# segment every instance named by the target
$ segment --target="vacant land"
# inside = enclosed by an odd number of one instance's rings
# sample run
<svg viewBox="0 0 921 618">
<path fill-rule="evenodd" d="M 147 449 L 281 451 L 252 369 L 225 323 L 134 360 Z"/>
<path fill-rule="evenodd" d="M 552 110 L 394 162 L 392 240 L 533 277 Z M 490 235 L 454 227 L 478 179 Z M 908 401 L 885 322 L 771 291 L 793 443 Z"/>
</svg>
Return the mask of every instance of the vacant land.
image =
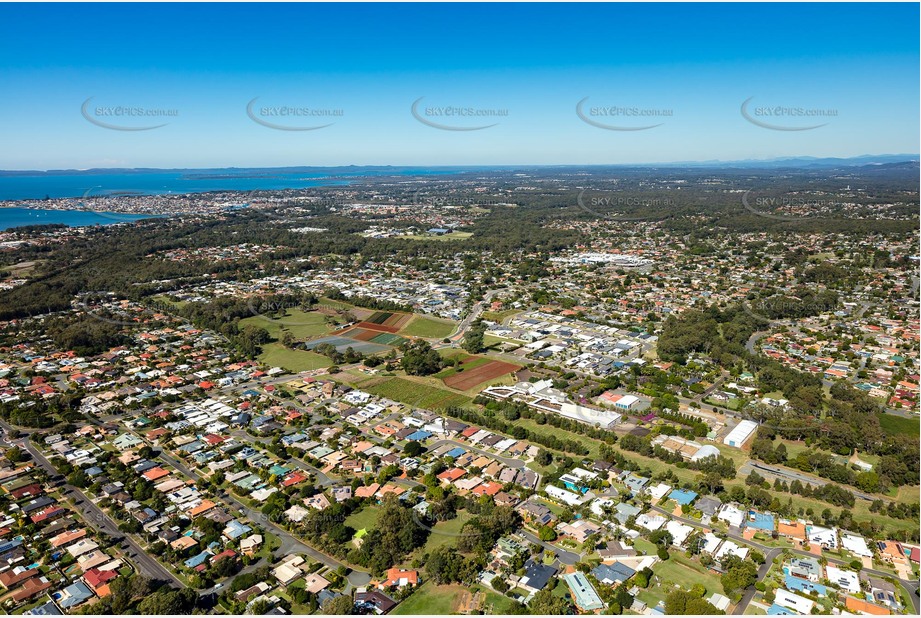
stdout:
<svg viewBox="0 0 921 618">
<path fill-rule="evenodd" d="M 454 332 L 456 326 L 455 322 L 438 320 L 431 318 L 417 315 L 401 330 L 401 334 L 424 338 L 434 338 L 441 339 L 447 337 Z"/>
<path fill-rule="evenodd" d="M 257 315 L 240 320 L 241 325 L 251 325 L 266 329 L 272 338 L 280 340 L 283 332 L 289 332 L 297 339 L 302 340 L 325 334 L 330 330 L 326 323 L 327 316 L 317 311 L 305 312 L 299 309 L 288 309 L 283 316 Z"/>
<path fill-rule="evenodd" d="M 468 362 L 463 363 L 465 370 L 444 379 L 444 383 L 449 387 L 465 391 L 476 387 L 481 384 L 507 374 L 512 373 L 518 370 L 520 366 L 501 361 L 489 360 L 485 363 L 478 364 L 467 370 Z"/>
<path fill-rule="evenodd" d="M 430 582 L 426 582 L 408 598 L 397 606 L 390 614 L 397 615 L 446 615 L 452 613 L 454 606 L 455 600 L 466 588 L 460 585 L 435 585 Z"/>
<path fill-rule="evenodd" d="M 890 435 L 906 435 L 917 436 L 921 427 L 921 423 L 918 418 L 907 418 L 890 414 L 880 414 L 879 419 L 881 428 Z"/>
<path fill-rule="evenodd" d="M 267 365 L 280 367 L 294 373 L 332 366 L 332 362 L 329 358 L 313 352 L 301 350 L 291 350 L 276 342 L 263 345 L 263 350 L 258 359 Z"/>
<path fill-rule="evenodd" d="M 379 508 L 375 506 L 368 506 L 359 511 L 348 516 L 345 521 L 345 525 L 350 527 L 357 531 L 364 529 L 370 530 L 375 526 L 379 512 Z"/>
<path fill-rule="evenodd" d="M 472 236 L 474 233 L 454 231 L 443 235 L 427 234 L 412 234 L 401 236 L 401 238 L 412 239 L 412 240 L 441 241 L 464 240 Z"/>
<path fill-rule="evenodd" d="M 444 354 L 444 358 L 457 358 L 459 363 L 457 366 L 450 366 L 435 374 L 434 377 L 444 380 L 444 379 L 489 363 L 490 359 L 483 357 L 478 357 L 470 356 L 462 353 L 460 354 Z"/>
<path fill-rule="evenodd" d="M 451 406 L 466 406 L 472 403 L 472 399 L 464 395 L 457 394 L 437 387 L 403 378 L 392 377 L 372 385 L 362 385 L 362 389 L 372 394 L 431 410 L 442 409 Z"/>
</svg>

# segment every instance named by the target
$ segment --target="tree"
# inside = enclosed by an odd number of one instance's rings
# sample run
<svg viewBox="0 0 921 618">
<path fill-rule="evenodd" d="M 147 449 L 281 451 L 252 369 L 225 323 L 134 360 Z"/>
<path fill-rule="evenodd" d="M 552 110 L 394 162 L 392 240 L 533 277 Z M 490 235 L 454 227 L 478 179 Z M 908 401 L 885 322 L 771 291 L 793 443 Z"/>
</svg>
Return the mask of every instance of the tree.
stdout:
<svg viewBox="0 0 921 618">
<path fill-rule="evenodd" d="M 320 610 L 321 614 L 328 615 L 349 615 L 353 613 L 354 607 L 354 603 L 350 595 L 341 595 L 324 602 Z"/>
<path fill-rule="evenodd" d="M 666 596 L 665 603 L 665 613 L 668 615 L 720 615 L 725 613 L 718 609 L 710 603 L 692 593 L 679 590 L 674 590 Z"/>
<path fill-rule="evenodd" d="M 463 581 L 466 575 L 465 558 L 457 552 L 455 547 L 444 545 L 436 548 L 430 553 L 425 565 L 426 573 L 431 580 L 438 584 L 446 584 Z"/>
<path fill-rule="evenodd" d="M 548 466 L 552 463 L 553 459 L 552 454 L 548 451 L 544 449 L 539 449 L 537 454 L 535 458 L 536 463 L 541 466 Z"/>
<path fill-rule="evenodd" d="M 154 615 L 174 615 L 182 613 L 183 607 L 183 600 L 178 591 L 170 590 L 163 592 L 158 592 L 146 597 L 139 603 L 137 608 L 139 614 Z"/>
<path fill-rule="evenodd" d="M 421 455 L 425 450 L 423 446 L 417 441 L 411 441 L 406 444 L 403 450 L 404 454 L 410 457 L 415 457 Z"/>
<path fill-rule="evenodd" d="M 568 597 L 557 597 L 551 592 L 555 586 L 549 585 L 535 595 L 529 605 L 529 613 L 533 615 L 565 615 L 570 614 L 572 609 Z"/>
<path fill-rule="evenodd" d="M 538 531 L 538 538 L 542 541 L 547 542 L 551 542 L 557 539 L 557 534 L 555 530 L 550 526 L 544 525 Z"/>
<path fill-rule="evenodd" d="M 721 577 L 721 582 L 727 595 L 729 595 L 753 585 L 757 580 L 757 568 L 753 562 L 745 561 L 734 555 L 730 555 L 723 559 L 722 564 L 724 571 Z"/>
<path fill-rule="evenodd" d="M 466 333 L 462 345 L 463 349 L 472 354 L 480 353 L 484 348 L 484 337 L 486 329 L 486 325 L 480 318 L 474 322 Z"/>
<path fill-rule="evenodd" d="M 443 361 L 439 353 L 435 350 L 425 341 L 420 339 L 403 345 L 403 357 L 401 360 L 401 367 L 407 374 L 421 376 L 428 375 L 439 372 L 443 365 Z"/>
</svg>

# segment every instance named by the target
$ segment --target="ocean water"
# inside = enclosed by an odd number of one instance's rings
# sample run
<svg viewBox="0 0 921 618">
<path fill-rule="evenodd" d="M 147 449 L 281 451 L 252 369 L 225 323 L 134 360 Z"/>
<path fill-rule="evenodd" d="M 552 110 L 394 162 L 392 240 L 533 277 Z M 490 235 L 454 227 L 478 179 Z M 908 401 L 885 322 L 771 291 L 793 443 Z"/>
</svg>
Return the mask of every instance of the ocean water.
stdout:
<svg viewBox="0 0 921 618">
<path fill-rule="evenodd" d="M 397 168 L 343 167 L 339 168 L 241 168 L 186 170 L 94 170 L 89 172 L 61 171 L 26 173 L 0 172 L 0 201 L 16 203 L 20 200 L 32 200 L 91 197 L 125 194 L 144 195 L 181 194 L 217 191 L 243 191 L 297 189 L 321 186 L 346 186 L 362 177 L 416 175 L 443 175 L 457 173 L 467 168 Z M 63 224 L 70 226 L 104 225 L 142 219 L 150 216 L 73 210 L 55 210 L 27 207 L 24 203 L 18 207 L 0 208 L 0 231 L 28 225 Z"/>
<path fill-rule="evenodd" d="M 62 224 L 72 227 L 99 225 L 105 225 L 129 222 L 151 217 L 147 215 L 132 215 L 117 213 L 94 212 L 79 210 L 49 210 L 12 207 L 14 208 L 0 208 L 0 231 L 18 227 L 36 225 Z"/>
<path fill-rule="evenodd" d="M 124 193 L 148 195 L 197 193 L 215 191 L 242 191 L 295 189 L 319 186 L 342 186 L 362 177 L 394 175 L 436 175 L 457 173 L 461 168 L 422 169 L 416 168 L 343 168 L 272 169 L 268 168 L 241 169 L 185 170 L 94 171 L 85 173 L 70 171 L 35 173 L 20 173 L 0 172 L 0 201 L 8 201 L 51 198 L 74 198 Z"/>
<path fill-rule="evenodd" d="M 0 176 L 0 200 L 19 200 L 53 198 L 73 198 L 99 196 L 124 193 L 148 195 L 196 193 L 222 190 L 247 191 L 263 189 L 276 190 L 288 188 L 303 188 L 322 185 L 345 184 L 340 180 L 334 180 L 322 175 L 309 176 L 301 174 L 245 175 L 222 175 L 218 173 L 195 175 L 182 172 L 152 172 L 124 174 L 113 173 L 103 174 L 45 174 L 30 176 Z"/>
</svg>

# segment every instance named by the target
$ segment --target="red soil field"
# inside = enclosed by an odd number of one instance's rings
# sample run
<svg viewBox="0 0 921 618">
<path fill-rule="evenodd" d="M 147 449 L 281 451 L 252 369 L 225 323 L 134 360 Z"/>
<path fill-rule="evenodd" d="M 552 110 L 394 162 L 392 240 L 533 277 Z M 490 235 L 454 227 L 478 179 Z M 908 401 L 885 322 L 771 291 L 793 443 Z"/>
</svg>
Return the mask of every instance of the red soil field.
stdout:
<svg viewBox="0 0 921 618">
<path fill-rule="evenodd" d="M 482 383 L 518 370 L 519 366 L 513 364 L 500 361 L 490 361 L 490 362 L 472 369 L 466 370 L 446 378 L 442 381 L 449 387 L 460 390 L 468 390 Z"/>
<path fill-rule="evenodd" d="M 369 322 L 361 322 L 354 326 L 359 328 L 366 329 L 374 330 L 378 331 L 378 335 L 381 332 L 385 332 L 393 334 L 399 331 L 398 327 L 387 326 L 380 324 L 376 324 Z"/>
</svg>

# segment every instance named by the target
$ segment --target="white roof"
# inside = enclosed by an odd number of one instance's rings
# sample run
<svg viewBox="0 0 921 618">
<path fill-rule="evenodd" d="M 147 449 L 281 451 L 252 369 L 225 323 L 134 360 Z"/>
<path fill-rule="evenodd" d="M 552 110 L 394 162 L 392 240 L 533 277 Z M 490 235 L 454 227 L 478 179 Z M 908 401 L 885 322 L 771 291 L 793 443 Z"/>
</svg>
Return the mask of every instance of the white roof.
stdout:
<svg viewBox="0 0 921 618">
<path fill-rule="evenodd" d="M 857 573 L 853 571 L 845 570 L 829 564 L 826 568 L 826 577 L 831 583 L 836 584 L 849 592 L 856 594 L 860 592 L 861 588 L 860 581 Z"/>
<path fill-rule="evenodd" d="M 670 520 L 665 526 L 666 530 L 672 535 L 674 545 L 679 546 L 683 546 L 688 536 L 693 532 L 693 528 L 690 526 L 674 520 Z"/>
<path fill-rule="evenodd" d="M 857 555 L 867 557 L 872 557 L 872 553 L 863 537 L 857 535 L 847 534 L 843 534 L 841 537 L 841 543 L 844 548 Z"/>
<path fill-rule="evenodd" d="M 734 428 L 730 432 L 723 440 L 724 444 L 739 446 L 754 432 L 757 427 L 757 423 L 747 420 L 743 420 Z"/>
<path fill-rule="evenodd" d="M 657 530 L 666 524 L 666 520 L 663 516 L 655 515 L 641 514 L 636 519 L 636 524 L 651 531 Z"/>
<path fill-rule="evenodd" d="M 775 593 L 775 603 L 781 606 L 792 610 L 800 614 L 810 614 L 815 602 L 808 599 L 783 589 L 778 589 Z"/>
</svg>

